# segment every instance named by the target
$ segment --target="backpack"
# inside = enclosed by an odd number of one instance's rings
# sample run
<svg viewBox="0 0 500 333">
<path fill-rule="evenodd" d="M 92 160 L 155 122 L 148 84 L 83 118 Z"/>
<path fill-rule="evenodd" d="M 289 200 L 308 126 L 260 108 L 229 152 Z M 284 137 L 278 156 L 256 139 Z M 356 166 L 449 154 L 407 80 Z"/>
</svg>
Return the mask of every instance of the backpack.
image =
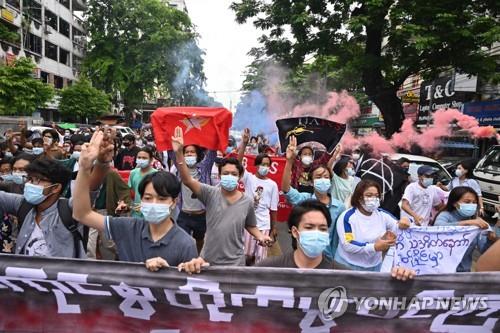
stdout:
<svg viewBox="0 0 500 333">
<path fill-rule="evenodd" d="M 72 210 L 69 205 L 69 200 L 65 198 L 59 198 L 57 205 L 59 216 L 67 230 L 70 231 L 73 236 L 74 240 L 75 254 L 76 258 L 80 258 L 80 247 L 78 246 L 81 242 L 85 250 L 88 242 L 89 227 L 84 226 L 83 231 L 83 236 L 78 230 L 78 222 L 72 218 Z M 35 207 L 24 199 L 23 200 L 17 212 L 19 231 L 28 213 Z"/>
</svg>

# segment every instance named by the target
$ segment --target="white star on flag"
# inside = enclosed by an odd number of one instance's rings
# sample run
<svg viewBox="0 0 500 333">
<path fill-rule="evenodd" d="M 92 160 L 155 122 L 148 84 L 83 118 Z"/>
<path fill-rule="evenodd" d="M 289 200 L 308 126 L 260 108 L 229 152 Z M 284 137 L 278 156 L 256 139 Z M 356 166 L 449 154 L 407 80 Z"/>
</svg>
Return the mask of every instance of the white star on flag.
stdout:
<svg viewBox="0 0 500 333">
<path fill-rule="evenodd" d="M 204 125 L 209 121 L 209 118 L 197 117 L 188 117 L 180 121 L 186 126 L 186 129 L 185 133 L 188 133 L 191 129 L 195 128 L 199 130 L 201 130 Z"/>
</svg>

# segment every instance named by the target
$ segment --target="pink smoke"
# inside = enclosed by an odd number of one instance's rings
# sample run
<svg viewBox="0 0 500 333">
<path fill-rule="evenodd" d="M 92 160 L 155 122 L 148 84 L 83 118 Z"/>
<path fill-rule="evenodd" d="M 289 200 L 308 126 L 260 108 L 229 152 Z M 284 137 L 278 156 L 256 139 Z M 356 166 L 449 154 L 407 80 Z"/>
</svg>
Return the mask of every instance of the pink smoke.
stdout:
<svg viewBox="0 0 500 333">
<path fill-rule="evenodd" d="M 384 153 L 388 154 L 392 154 L 396 152 L 395 151 L 393 147 L 391 146 L 389 141 L 385 138 L 381 136 L 377 133 L 373 132 L 361 138 L 360 139 L 361 143 L 368 145 L 373 149 L 373 154 L 375 155 L 379 155 Z"/>
<path fill-rule="evenodd" d="M 308 102 L 294 107 L 292 113 L 293 117 L 308 116 L 313 116 L 341 123 L 346 123 L 350 120 L 359 116 L 360 114 L 360 108 L 354 97 L 350 96 L 345 90 L 339 93 L 335 92 L 329 92 L 327 95 L 327 101 L 321 105 Z"/>
<path fill-rule="evenodd" d="M 341 142 L 343 149 L 351 150 L 355 148 L 360 145 L 360 143 L 359 139 L 354 136 L 348 129 L 343 136 Z"/>
<path fill-rule="evenodd" d="M 418 135 L 419 135 L 413 126 L 413 120 L 409 119 L 405 119 L 399 133 L 395 133 L 392 137 L 389 144 L 395 147 L 403 148 L 409 150 L 414 142 L 415 142 Z"/>
</svg>

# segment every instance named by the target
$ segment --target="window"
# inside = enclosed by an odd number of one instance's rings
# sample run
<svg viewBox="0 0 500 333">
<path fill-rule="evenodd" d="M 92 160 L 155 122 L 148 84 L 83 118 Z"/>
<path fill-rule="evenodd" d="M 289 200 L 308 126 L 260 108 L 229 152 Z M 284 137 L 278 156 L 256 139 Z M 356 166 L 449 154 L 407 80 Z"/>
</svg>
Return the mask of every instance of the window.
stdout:
<svg viewBox="0 0 500 333">
<path fill-rule="evenodd" d="M 55 45 L 47 41 L 45 41 L 45 56 L 53 60 L 58 61 L 58 47 Z"/>
<path fill-rule="evenodd" d="M 60 3 L 64 6 L 69 9 L 70 7 L 70 0 L 59 0 Z"/>
<path fill-rule="evenodd" d="M 12 7 L 19 10 L 20 8 L 20 1 L 18 0 L 6 0 L 6 3 Z"/>
<path fill-rule="evenodd" d="M 59 62 L 68 66 L 70 66 L 70 53 L 67 51 L 61 48 L 59 48 Z"/>
<path fill-rule="evenodd" d="M 34 0 L 24 0 L 23 3 L 23 13 L 31 18 L 40 22 L 42 21 L 42 11 L 41 4 Z"/>
<path fill-rule="evenodd" d="M 45 83 L 49 83 L 49 73 L 45 72 L 46 71 L 41 71 L 40 78 L 41 81 Z"/>
<path fill-rule="evenodd" d="M 77 69 L 75 70 L 80 70 L 82 62 L 82 58 L 81 58 L 77 56 L 73 55 L 73 68 Z"/>
<path fill-rule="evenodd" d="M 31 33 L 29 33 L 25 40 L 25 48 L 32 52 L 39 54 L 42 54 L 42 39 L 39 37 Z"/>
<path fill-rule="evenodd" d="M 64 86 L 64 79 L 62 77 L 55 75 L 54 76 L 54 88 L 58 89 L 62 89 Z"/>
<path fill-rule="evenodd" d="M 63 35 L 69 38 L 70 36 L 70 27 L 69 23 L 64 20 L 65 19 L 59 18 L 59 32 Z"/>
<path fill-rule="evenodd" d="M 45 9 L 45 24 L 51 27 L 55 30 L 57 31 L 58 29 L 58 20 L 57 15 L 56 15 L 47 9 Z"/>
</svg>

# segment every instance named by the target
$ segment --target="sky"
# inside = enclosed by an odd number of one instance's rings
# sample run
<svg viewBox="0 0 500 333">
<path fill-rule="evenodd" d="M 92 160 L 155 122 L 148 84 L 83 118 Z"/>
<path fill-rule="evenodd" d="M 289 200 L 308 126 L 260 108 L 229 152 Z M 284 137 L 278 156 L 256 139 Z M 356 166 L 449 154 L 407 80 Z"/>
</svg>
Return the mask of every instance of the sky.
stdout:
<svg viewBox="0 0 500 333">
<path fill-rule="evenodd" d="M 186 0 L 188 13 L 200 36 L 199 45 L 206 53 L 204 70 L 207 77 L 207 89 L 213 97 L 229 109 L 232 102 L 232 111 L 234 111 L 240 97 L 239 91 L 243 82 L 245 67 L 253 60 L 246 55 L 252 47 L 258 46 L 257 38 L 262 34 L 250 23 L 241 25 L 236 22 L 234 12 L 228 8 L 233 0 Z"/>
</svg>

